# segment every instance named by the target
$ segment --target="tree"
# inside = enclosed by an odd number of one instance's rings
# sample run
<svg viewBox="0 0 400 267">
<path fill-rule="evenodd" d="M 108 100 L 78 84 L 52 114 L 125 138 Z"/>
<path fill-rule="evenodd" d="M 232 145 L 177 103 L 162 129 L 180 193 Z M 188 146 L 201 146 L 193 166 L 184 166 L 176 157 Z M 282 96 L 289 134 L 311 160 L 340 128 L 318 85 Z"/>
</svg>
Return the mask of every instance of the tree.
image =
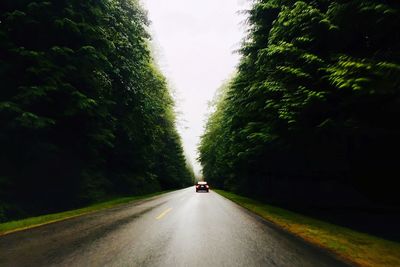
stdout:
<svg viewBox="0 0 400 267">
<path fill-rule="evenodd" d="M 226 96 L 220 100 L 215 113 L 211 116 L 200 146 L 200 157 L 207 179 L 220 179 L 220 184 L 240 192 L 279 201 L 292 202 L 322 200 L 355 203 L 361 199 L 382 202 L 399 202 L 394 190 L 399 172 L 393 156 L 400 147 L 399 139 L 400 131 L 395 121 L 400 111 L 399 106 L 400 57 L 396 48 L 400 43 L 400 5 L 394 1 L 308 1 L 258 0 L 249 12 L 250 31 L 241 49 L 242 58 L 237 73 L 226 90 Z M 215 142 L 219 137 L 225 141 Z M 364 198 L 359 196 L 360 191 Z"/>
<path fill-rule="evenodd" d="M 173 114 L 173 102 L 166 82 L 153 63 L 148 43 L 150 37 L 146 30 L 148 23 L 145 13 L 136 0 L 86 1 L 66 0 L 58 1 L 32 0 L 6 1 L 0 3 L 0 75 L 2 83 L 0 94 L 0 170 L 0 220 L 3 220 L 71 208 L 115 195 L 144 193 L 167 188 L 177 188 L 187 184 L 191 179 L 189 172 L 186 168 L 180 140 L 175 129 L 175 118 Z M 169 155 L 165 162 L 160 162 L 160 155 Z M 160 163 L 168 166 L 159 169 Z"/>
</svg>

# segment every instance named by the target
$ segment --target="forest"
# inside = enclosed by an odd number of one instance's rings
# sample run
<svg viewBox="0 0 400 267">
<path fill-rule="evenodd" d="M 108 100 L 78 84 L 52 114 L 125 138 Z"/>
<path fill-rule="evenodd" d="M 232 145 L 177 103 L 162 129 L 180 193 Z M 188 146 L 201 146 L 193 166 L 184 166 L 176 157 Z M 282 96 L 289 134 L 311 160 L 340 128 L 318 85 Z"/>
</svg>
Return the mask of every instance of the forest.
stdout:
<svg viewBox="0 0 400 267">
<path fill-rule="evenodd" d="M 256 0 L 249 11 L 248 32 L 239 51 L 241 60 L 233 77 L 222 86 L 215 99 L 199 148 L 203 174 L 206 180 L 216 187 L 276 203 L 309 206 L 344 206 L 353 207 L 377 205 L 400 206 L 399 182 L 400 176 L 399 160 L 400 138 L 400 2 L 392 0 L 302 0 Z"/>
<path fill-rule="evenodd" d="M 193 172 L 186 162 L 180 138 L 177 131 L 174 104 L 167 81 L 160 72 L 153 58 L 148 30 L 149 24 L 146 14 L 137 0 L 56 0 L 1 0 L 0 6 L 0 222 L 79 207 L 93 202 L 118 196 L 135 195 L 185 187 L 193 182 Z"/>
</svg>

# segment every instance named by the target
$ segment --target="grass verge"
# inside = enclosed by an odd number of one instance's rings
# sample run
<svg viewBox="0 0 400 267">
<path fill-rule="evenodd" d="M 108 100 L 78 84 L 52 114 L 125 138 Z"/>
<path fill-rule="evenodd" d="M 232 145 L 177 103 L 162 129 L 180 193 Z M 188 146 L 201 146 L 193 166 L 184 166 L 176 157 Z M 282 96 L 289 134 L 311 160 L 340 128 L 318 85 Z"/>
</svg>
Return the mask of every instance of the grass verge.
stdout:
<svg viewBox="0 0 400 267">
<path fill-rule="evenodd" d="M 118 198 L 104 202 L 93 204 L 89 206 L 78 209 L 57 213 L 51 214 L 28 218 L 20 220 L 3 223 L 0 224 L 0 236 L 6 234 L 39 226 L 83 215 L 106 209 L 114 207 L 119 205 L 137 201 L 159 195 L 170 191 L 163 191 L 150 194 L 138 196 Z"/>
<path fill-rule="evenodd" d="M 400 266 L 400 244 L 346 228 L 315 219 L 293 212 L 263 203 L 225 191 L 219 190 L 214 190 L 219 194 L 227 198 L 262 217 L 287 231 L 315 245 L 328 250 L 344 260 L 359 266 L 373 267 L 394 266 Z"/>
</svg>

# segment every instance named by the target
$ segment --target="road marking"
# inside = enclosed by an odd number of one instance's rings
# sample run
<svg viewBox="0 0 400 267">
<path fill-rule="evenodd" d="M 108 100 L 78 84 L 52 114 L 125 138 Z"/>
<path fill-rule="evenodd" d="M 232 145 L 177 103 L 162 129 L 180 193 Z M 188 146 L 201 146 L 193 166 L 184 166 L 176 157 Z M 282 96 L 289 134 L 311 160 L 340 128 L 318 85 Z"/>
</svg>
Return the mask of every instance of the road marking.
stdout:
<svg viewBox="0 0 400 267">
<path fill-rule="evenodd" d="M 168 213 L 173 209 L 171 208 L 169 208 L 156 217 L 157 220 L 160 220 L 161 219 Z"/>
</svg>

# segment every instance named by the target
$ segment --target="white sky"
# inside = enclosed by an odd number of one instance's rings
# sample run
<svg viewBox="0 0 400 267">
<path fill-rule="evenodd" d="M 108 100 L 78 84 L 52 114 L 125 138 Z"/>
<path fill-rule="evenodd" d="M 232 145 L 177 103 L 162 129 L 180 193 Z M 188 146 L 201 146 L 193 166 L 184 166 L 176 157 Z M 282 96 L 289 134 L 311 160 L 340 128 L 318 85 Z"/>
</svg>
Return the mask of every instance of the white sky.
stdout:
<svg viewBox="0 0 400 267">
<path fill-rule="evenodd" d="M 248 9 L 249 2 L 245 0 L 141 0 L 148 12 L 148 16 L 151 21 L 151 32 L 155 49 L 156 59 L 174 91 L 177 104 L 177 110 L 180 114 L 179 119 L 179 131 L 181 135 L 185 151 L 197 174 L 201 168 L 196 159 L 199 139 L 203 132 L 208 112 L 208 102 L 212 100 L 216 90 L 232 75 L 239 60 L 239 55 L 233 52 L 240 47 L 240 43 L 245 33 L 243 23 L 245 19 L 244 15 L 239 15 L 238 11 Z"/>
</svg>

